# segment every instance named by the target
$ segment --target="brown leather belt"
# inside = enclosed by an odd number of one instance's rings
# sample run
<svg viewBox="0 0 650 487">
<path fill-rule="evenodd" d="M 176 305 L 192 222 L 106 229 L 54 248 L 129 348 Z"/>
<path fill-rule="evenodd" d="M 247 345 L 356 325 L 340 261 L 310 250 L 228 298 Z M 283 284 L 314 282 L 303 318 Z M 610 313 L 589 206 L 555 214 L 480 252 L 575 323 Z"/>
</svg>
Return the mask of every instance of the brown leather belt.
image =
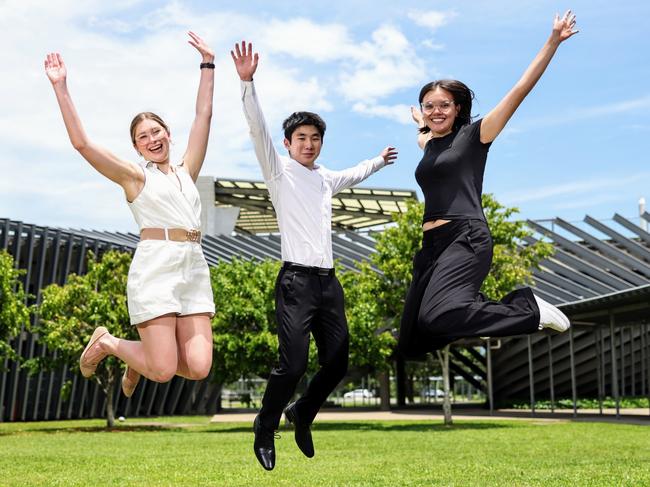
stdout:
<svg viewBox="0 0 650 487">
<path fill-rule="evenodd" d="M 143 228 L 140 233 L 140 240 L 167 240 L 181 242 L 188 242 L 201 243 L 201 231 L 196 229 L 189 230 L 177 228 Z"/>
</svg>

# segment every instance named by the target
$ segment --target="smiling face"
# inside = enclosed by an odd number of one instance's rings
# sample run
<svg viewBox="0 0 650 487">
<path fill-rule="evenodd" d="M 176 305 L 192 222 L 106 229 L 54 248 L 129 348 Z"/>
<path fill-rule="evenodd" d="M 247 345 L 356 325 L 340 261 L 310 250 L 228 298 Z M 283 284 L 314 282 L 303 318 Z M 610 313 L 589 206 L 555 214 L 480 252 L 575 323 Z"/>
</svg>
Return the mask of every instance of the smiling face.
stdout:
<svg viewBox="0 0 650 487">
<path fill-rule="evenodd" d="M 306 167 L 311 169 L 319 155 L 322 147 L 322 137 L 316 126 L 312 125 L 300 125 L 295 129 L 291 135 L 291 140 L 285 138 L 284 141 L 285 148 L 289 151 L 290 157 Z"/>
<path fill-rule="evenodd" d="M 132 133 L 135 149 L 145 160 L 157 163 L 163 163 L 168 162 L 169 158 L 170 135 L 167 129 L 157 121 L 152 119 L 146 118 L 137 123 Z"/>
<path fill-rule="evenodd" d="M 460 110 L 460 105 L 456 104 L 452 93 L 440 87 L 436 88 L 427 92 L 422 99 L 421 106 L 424 121 L 431 131 L 434 137 L 440 137 L 448 134 L 452 131 L 455 120 Z"/>
</svg>

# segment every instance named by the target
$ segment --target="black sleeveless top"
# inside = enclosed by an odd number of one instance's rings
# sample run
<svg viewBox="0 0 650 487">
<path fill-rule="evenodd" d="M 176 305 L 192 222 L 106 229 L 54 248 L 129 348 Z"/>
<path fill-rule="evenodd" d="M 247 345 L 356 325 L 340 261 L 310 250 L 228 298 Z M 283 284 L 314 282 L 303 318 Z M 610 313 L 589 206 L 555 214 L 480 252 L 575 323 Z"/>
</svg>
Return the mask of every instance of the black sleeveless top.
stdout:
<svg viewBox="0 0 650 487">
<path fill-rule="evenodd" d="M 424 194 L 425 205 L 423 222 L 441 219 L 477 219 L 485 221 L 481 201 L 483 178 L 488 151 L 491 143 L 484 144 L 480 142 L 480 128 L 481 120 L 465 125 L 443 137 L 430 139 L 425 146 L 424 154 L 415 171 L 415 177 Z"/>
</svg>

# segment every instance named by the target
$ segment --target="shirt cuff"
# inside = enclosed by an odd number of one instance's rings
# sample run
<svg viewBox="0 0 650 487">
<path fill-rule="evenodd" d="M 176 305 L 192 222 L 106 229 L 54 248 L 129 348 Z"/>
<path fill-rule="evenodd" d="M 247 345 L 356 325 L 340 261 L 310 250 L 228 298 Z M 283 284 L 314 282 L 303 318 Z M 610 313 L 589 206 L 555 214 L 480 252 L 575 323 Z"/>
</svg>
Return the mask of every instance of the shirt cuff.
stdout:
<svg viewBox="0 0 650 487">
<path fill-rule="evenodd" d="M 242 95 L 243 95 L 247 92 L 249 92 L 254 89 L 254 84 L 253 80 L 249 81 L 240 80 L 240 86 Z"/>
<path fill-rule="evenodd" d="M 373 168 L 373 172 L 377 171 L 382 168 L 387 164 L 382 156 L 376 156 L 376 157 L 370 160 L 372 164 Z"/>
</svg>

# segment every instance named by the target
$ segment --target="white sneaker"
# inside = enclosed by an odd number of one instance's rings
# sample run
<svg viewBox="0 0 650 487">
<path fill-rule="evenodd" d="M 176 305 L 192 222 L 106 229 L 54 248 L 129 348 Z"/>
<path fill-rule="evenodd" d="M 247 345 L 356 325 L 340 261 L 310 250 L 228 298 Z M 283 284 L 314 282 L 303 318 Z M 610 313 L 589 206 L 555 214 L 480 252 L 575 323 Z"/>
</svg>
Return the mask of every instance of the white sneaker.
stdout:
<svg viewBox="0 0 650 487">
<path fill-rule="evenodd" d="M 560 309 L 537 296 L 534 296 L 540 312 L 540 318 L 539 331 L 545 328 L 549 328 L 559 332 L 563 332 L 569 329 L 570 323 L 568 318 Z"/>
</svg>

